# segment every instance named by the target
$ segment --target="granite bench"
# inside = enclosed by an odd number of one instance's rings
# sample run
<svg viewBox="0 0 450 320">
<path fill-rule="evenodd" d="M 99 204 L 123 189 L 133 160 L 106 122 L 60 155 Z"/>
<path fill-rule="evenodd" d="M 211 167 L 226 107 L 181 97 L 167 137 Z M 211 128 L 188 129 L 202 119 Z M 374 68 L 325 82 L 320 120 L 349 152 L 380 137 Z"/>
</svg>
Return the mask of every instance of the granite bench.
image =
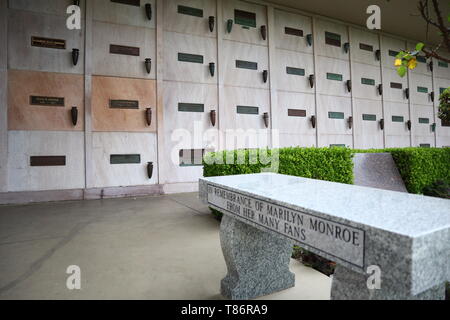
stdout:
<svg viewBox="0 0 450 320">
<path fill-rule="evenodd" d="M 338 264 L 332 280 L 331 299 L 443 299 L 445 295 L 445 282 L 450 280 L 450 200 L 303 178 L 270 173 L 258 174 L 201 178 L 199 184 L 199 194 L 202 201 L 224 214 L 220 230 L 220 239 L 228 273 L 221 283 L 221 294 L 230 299 L 250 299 L 293 287 L 296 279 L 288 267 L 294 243 Z"/>
</svg>

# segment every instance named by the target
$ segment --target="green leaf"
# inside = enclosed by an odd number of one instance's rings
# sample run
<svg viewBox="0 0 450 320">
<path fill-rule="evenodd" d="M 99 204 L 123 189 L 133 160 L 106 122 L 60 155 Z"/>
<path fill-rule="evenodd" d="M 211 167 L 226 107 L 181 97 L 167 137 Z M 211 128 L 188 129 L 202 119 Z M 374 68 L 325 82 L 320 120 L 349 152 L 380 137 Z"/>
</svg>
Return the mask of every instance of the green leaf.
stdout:
<svg viewBox="0 0 450 320">
<path fill-rule="evenodd" d="M 420 42 L 420 44 L 419 42 L 416 46 L 416 51 L 422 51 L 425 46 L 425 44 Z"/>
<path fill-rule="evenodd" d="M 402 59 L 405 55 L 406 53 L 403 51 L 402 51 L 398 53 L 396 57 L 398 59 Z"/>
<path fill-rule="evenodd" d="M 411 54 L 407 53 L 409 54 L 405 54 L 405 56 L 403 58 L 409 61 L 410 60 L 414 57 L 412 52 Z"/>
<path fill-rule="evenodd" d="M 406 75 L 407 69 L 405 66 L 400 66 L 397 70 L 398 73 L 400 77 L 404 77 Z"/>
</svg>

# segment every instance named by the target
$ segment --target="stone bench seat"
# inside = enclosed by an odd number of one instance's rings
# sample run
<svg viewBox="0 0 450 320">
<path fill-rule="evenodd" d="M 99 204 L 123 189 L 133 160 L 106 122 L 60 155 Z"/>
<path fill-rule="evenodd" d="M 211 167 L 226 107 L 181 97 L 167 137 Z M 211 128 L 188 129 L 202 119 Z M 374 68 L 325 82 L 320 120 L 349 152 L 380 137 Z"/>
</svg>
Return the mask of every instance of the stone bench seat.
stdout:
<svg viewBox="0 0 450 320">
<path fill-rule="evenodd" d="M 338 264 L 333 279 L 331 299 L 443 299 L 445 294 L 445 282 L 450 280 L 450 200 L 397 192 L 270 173 L 203 178 L 199 182 L 199 194 L 202 201 L 225 215 L 221 224 L 221 243 L 228 270 L 227 276 L 222 280 L 221 291 L 225 297 L 233 299 L 250 299 L 292 287 L 295 279 L 288 266 L 294 243 Z M 367 284 L 373 280 L 374 288 Z"/>
</svg>

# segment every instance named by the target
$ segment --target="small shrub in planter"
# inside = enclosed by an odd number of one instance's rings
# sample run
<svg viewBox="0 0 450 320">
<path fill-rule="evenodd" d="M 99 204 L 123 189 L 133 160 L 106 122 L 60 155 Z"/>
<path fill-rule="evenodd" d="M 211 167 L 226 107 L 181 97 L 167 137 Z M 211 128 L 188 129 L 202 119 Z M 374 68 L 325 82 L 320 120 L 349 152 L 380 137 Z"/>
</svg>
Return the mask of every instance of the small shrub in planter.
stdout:
<svg viewBox="0 0 450 320">
<path fill-rule="evenodd" d="M 221 221 L 223 216 L 224 215 L 220 212 L 210 207 L 211 212 L 215 219 L 218 219 L 216 220 Z"/>
<path fill-rule="evenodd" d="M 450 88 L 446 88 L 442 93 L 440 96 L 440 104 L 438 112 L 438 117 L 445 122 L 450 122 Z"/>
<path fill-rule="evenodd" d="M 306 250 L 298 246 L 294 246 L 292 258 L 296 259 L 302 262 L 303 265 L 310 267 L 328 276 L 334 274 L 336 263 L 328 260 Z"/>
<path fill-rule="evenodd" d="M 450 282 L 447 282 L 446 285 L 446 300 L 450 300 Z"/>
</svg>

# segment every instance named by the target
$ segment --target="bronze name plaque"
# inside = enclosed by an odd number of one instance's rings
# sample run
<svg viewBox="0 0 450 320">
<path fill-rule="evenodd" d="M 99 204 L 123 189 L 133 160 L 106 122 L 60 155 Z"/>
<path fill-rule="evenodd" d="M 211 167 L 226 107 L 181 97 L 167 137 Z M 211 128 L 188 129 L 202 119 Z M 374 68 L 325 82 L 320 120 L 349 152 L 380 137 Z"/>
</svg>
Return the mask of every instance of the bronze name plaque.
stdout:
<svg viewBox="0 0 450 320">
<path fill-rule="evenodd" d="M 30 159 L 30 166 L 35 167 L 56 166 L 65 166 L 66 164 L 66 156 L 31 156 Z"/>
<path fill-rule="evenodd" d="M 61 39 L 55 39 L 40 37 L 32 36 L 31 39 L 31 46 L 47 48 L 58 49 L 66 49 L 66 41 Z"/>
<path fill-rule="evenodd" d="M 306 110 L 294 109 L 288 109 L 288 116 L 295 117 L 306 117 Z"/>
<path fill-rule="evenodd" d="M 285 34 L 290 35 L 296 36 L 303 37 L 303 30 L 293 28 L 289 27 L 285 27 Z"/>
<path fill-rule="evenodd" d="M 396 89 L 402 89 L 403 85 L 402 87 L 402 83 L 399 83 L 391 82 L 390 85 L 391 88 Z"/>
<path fill-rule="evenodd" d="M 141 155 L 139 154 L 118 154 L 116 155 L 110 155 L 110 164 L 140 164 L 141 162 Z"/>
<path fill-rule="evenodd" d="M 65 105 L 65 99 L 60 97 L 56 97 L 38 96 L 30 96 L 30 103 L 31 105 L 42 106 L 62 107 L 66 106 Z"/>
<path fill-rule="evenodd" d="M 111 2 L 112 2 L 128 5 L 136 6 L 140 7 L 140 0 L 111 0 Z"/>
<path fill-rule="evenodd" d="M 110 53 L 113 54 L 127 55 L 134 56 L 140 56 L 140 48 L 136 47 L 124 46 L 119 45 L 115 45 L 111 44 L 110 47 Z"/>
<path fill-rule="evenodd" d="M 113 109 L 139 109 L 139 101 L 135 100 L 110 100 L 110 108 Z"/>
<path fill-rule="evenodd" d="M 373 46 L 371 45 L 369 45 L 362 43 L 361 42 L 359 46 L 361 50 L 363 50 L 373 52 Z"/>
<path fill-rule="evenodd" d="M 341 36 L 338 34 L 330 32 L 325 32 L 325 40 L 326 44 L 334 46 L 341 47 Z"/>
</svg>

